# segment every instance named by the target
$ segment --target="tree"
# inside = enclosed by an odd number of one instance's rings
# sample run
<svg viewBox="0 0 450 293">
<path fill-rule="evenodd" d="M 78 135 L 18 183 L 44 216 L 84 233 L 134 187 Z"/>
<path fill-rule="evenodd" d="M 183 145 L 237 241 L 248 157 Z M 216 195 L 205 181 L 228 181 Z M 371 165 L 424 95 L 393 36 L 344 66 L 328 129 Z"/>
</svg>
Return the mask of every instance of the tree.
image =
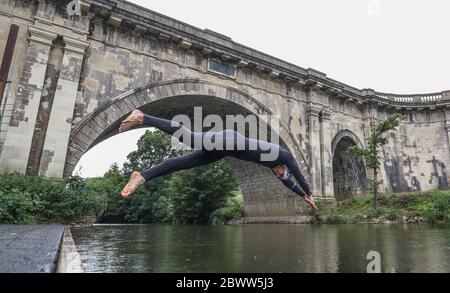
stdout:
<svg viewBox="0 0 450 293">
<path fill-rule="evenodd" d="M 68 177 L 65 181 L 67 188 L 72 189 L 80 189 L 86 187 L 86 185 L 85 181 L 81 176 L 77 175 L 73 175 L 73 176 Z"/>
<path fill-rule="evenodd" d="M 166 176 L 153 179 L 137 190 L 129 199 L 125 200 L 120 196 L 120 192 L 123 187 L 128 181 L 129 177 L 132 172 L 149 168 L 157 164 L 170 157 L 182 154 L 174 149 L 170 137 L 161 131 L 147 131 L 137 142 L 138 148 L 127 156 L 128 160 L 124 165 L 122 170 L 115 164 L 108 170 L 100 181 L 91 179 L 91 185 L 98 185 L 108 196 L 108 207 L 100 221 L 105 222 L 148 223 L 161 222 L 171 222 L 171 215 L 170 206 L 166 203 L 169 201 L 165 193 L 165 188 L 171 176 Z"/>
<path fill-rule="evenodd" d="M 159 130 L 157 131 L 146 131 L 144 135 L 137 141 L 138 149 L 127 156 L 128 160 L 124 165 L 124 173 L 129 174 L 136 170 L 142 170 L 153 166 L 171 157 L 182 155 L 182 151 L 176 150 L 172 144 L 171 137 Z"/>
<path fill-rule="evenodd" d="M 106 208 L 104 212 L 99 219 L 100 222 L 123 222 L 123 215 L 125 211 L 125 205 L 123 200 L 121 200 L 120 195 L 121 186 L 122 186 L 126 183 L 126 179 L 116 162 L 114 163 L 106 173 L 102 177 L 96 178 L 90 178 L 86 180 L 87 185 L 98 192 L 103 194 L 106 198 Z"/>
<path fill-rule="evenodd" d="M 123 215 L 123 220 L 127 222 L 154 223 L 172 222 L 172 212 L 170 204 L 169 196 L 166 191 L 166 186 L 168 185 L 172 175 L 171 174 L 166 176 L 155 178 L 146 183 L 143 187 L 137 190 L 128 200 L 124 201 L 126 205 Z M 170 136 L 159 130 L 155 131 L 148 131 L 137 141 L 138 149 L 127 156 L 128 162 L 124 163 L 124 173 L 127 179 L 132 172 L 138 170 L 143 170 L 154 166 L 171 157 L 183 155 L 184 152 L 178 150 L 174 147 Z"/>
<path fill-rule="evenodd" d="M 186 222 L 191 223 L 208 223 L 211 213 L 226 206 L 228 197 L 234 194 L 238 186 L 231 170 L 224 161 L 198 168 L 191 169 L 152 179 L 134 193 L 129 199 L 125 200 L 120 196 L 120 191 L 128 180 L 130 174 L 134 171 L 150 168 L 171 157 L 183 155 L 186 151 L 178 151 L 172 144 L 171 137 L 160 131 L 147 131 L 138 141 L 138 149 L 127 156 L 128 161 L 124 163 L 124 167 L 121 171 L 117 165 L 113 165 L 100 181 L 96 179 L 89 180 L 90 186 L 96 186 L 104 191 L 108 196 L 108 207 L 101 220 L 105 222 L 152 223 Z"/>
<path fill-rule="evenodd" d="M 226 207 L 228 198 L 234 197 L 238 189 L 238 185 L 234 175 L 231 169 L 226 162 L 222 160 L 213 164 L 175 173 L 170 180 L 167 190 L 173 210 L 173 215 L 175 222 L 188 223 L 209 223 L 211 215 L 219 209 Z"/>
<path fill-rule="evenodd" d="M 372 179 L 373 186 L 374 206 L 377 207 L 377 201 L 378 185 L 382 183 L 382 180 L 378 181 L 378 178 L 377 178 L 381 164 L 379 159 L 378 152 L 380 148 L 388 143 L 387 138 L 382 136 L 388 131 L 394 129 L 399 126 L 400 121 L 405 119 L 405 116 L 401 114 L 396 114 L 389 117 L 384 121 L 381 122 L 376 125 L 371 124 L 370 131 L 370 135 L 368 139 L 367 138 L 368 147 L 364 149 L 359 147 L 356 145 L 351 146 L 348 150 L 351 154 L 364 157 L 367 169 L 373 169 L 373 181 Z"/>
</svg>

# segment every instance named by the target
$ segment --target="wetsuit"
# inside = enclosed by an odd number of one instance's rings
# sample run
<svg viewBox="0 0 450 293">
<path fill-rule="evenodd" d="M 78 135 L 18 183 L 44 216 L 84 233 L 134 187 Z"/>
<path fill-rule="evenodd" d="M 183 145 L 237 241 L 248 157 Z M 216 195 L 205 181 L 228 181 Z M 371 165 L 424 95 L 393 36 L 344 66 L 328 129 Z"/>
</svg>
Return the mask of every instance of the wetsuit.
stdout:
<svg viewBox="0 0 450 293">
<path fill-rule="evenodd" d="M 246 138 L 237 132 L 230 130 L 226 130 L 218 132 L 192 132 L 187 128 L 177 122 L 163 119 L 147 115 L 144 115 L 144 125 L 157 128 L 168 134 L 179 138 L 182 143 L 194 149 L 194 151 L 184 156 L 170 158 L 155 166 L 145 170 L 139 173 L 147 180 L 169 174 L 175 171 L 188 169 L 212 163 L 227 157 L 231 157 L 260 164 L 267 167 L 271 168 L 282 165 L 285 165 L 285 173 L 280 179 L 284 185 L 302 197 L 306 194 L 312 195 L 309 186 L 299 168 L 294 157 L 287 148 L 272 143 Z M 263 154 L 267 155 L 271 152 L 278 152 L 276 159 L 267 161 L 262 159 Z M 206 140 L 221 148 L 212 148 L 203 144 Z"/>
</svg>

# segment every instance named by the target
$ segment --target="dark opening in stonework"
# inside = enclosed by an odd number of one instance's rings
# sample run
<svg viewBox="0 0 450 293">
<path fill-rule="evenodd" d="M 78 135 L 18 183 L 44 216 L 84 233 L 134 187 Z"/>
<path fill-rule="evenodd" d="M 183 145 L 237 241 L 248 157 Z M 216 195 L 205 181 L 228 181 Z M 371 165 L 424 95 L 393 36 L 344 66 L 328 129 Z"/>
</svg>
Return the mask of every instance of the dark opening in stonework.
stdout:
<svg viewBox="0 0 450 293">
<path fill-rule="evenodd" d="M 333 159 L 333 169 L 334 191 L 336 200 L 343 200 L 351 197 L 355 195 L 361 194 L 367 190 L 367 177 L 366 172 L 362 158 L 353 155 L 348 152 L 349 147 L 356 144 L 350 137 L 344 137 L 337 143 Z"/>
<path fill-rule="evenodd" d="M 208 67 L 210 71 L 211 71 L 225 75 L 232 77 L 235 77 L 235 70 L 234 66 L 233 66 L 221 61 L 221 60 L 213 58 L 210 58 L 208 63 Z"/>
</svg>

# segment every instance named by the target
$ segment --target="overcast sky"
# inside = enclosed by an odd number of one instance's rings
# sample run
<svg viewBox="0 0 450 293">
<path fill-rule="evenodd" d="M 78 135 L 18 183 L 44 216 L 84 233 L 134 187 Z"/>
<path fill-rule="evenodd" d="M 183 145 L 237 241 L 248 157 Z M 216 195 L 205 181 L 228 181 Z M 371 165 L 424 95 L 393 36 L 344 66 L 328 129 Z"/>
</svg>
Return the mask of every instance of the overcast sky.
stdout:
<svg viewBox="0 0 450 293">
<path fill-rule="evenodd" d="M 129 1 L 200 28 L 207 28 L 228 36 L 237 42 L 305 68 L 312 68 L 326 73 L 329 77 L 359 88 L 372 88 L 378 91 L 394 93 L 424 93 L 441 91 L 450 89 L 450 1 L 446 0 L 315 0 L 279 0 L 275 1 L 261 0 L 136 0 Z M 85 154 L 77 167 L 82 166 L 81 175 L 85 177 L 100 176 L 115 162 L 122 164 L 129 152 L 136 148 L 136 141 L 144 130 L 139 130 L 109 139 Z"/>
</svg>

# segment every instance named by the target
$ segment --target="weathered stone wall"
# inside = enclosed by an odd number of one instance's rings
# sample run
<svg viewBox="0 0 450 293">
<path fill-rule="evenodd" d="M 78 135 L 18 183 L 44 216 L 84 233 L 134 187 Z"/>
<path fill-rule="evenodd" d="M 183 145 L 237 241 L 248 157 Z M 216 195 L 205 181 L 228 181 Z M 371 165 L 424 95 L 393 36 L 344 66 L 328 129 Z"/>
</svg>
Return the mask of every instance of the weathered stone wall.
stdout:
<svg viewBox="0 0 450 293">
<path fill-rule="evenodd" d="M 68 16 L 66 9 L 67 1 L 46 1 L 2 0 L 0 4 L 0 38 L 6 39 L 11 22 L 20 26 L 15 67 L 12 77 L 14 92 L 9 98 L 0 133 L 0 169 L 51 177 L 68 176 L 82 155 L 96 143 L 114 134 L 114 126 L 133 109 L 138 107 L 150 113 L 164 115 L 167 119 L 182 113 L 189 114 L 194 106 L 204 106 L 207 113 L 234 114 L 278 115 L 281 126 L 280 135 L 283 143 L 293 152 L 311 186 L 313 194 L 331 198 L 346 193 L 357 194 L 365 192 L 365 178 L 371 171 L 364 169 L 362 160 L 344 154 L 352 143 L 364 147 L 370 130 L 370 123 L 384 120 L 389 114 L 404 112 L 408 117 L 396 131 L 389 131 L 389 143 L 380 154 L 383 161 L 381 175 L 385 182 L 381 191 L 403 191 L 448 188 L 450 156 L 450 92 L 411 97 L 376 93 L 369 89 L 360 90 L 328 78 L 325 74 L 312 69 L 304 69 L 235 43 L 229 38 L 213 32 L 201 30 L 123 1 L 82 1 L 81 16 Z M 268 170 L 249 163 L 231 161 L 245 195 L 246 215 L 251 216 L 289 216 L 304 212 L 299 199 L 281 185 Z M 233 67 L 236 73 L 234 77 L 223 75 L 208 69 L 209 58 L 217 58 Z M 179 97 L 178 105 L 173 104 L 173 97 Z"/>
<path fill-rule="evenodd" d="M 303 139 L 306 135 L 304 124 L 304 104 L 306 100 L 306 93 L 297 88 L 288 90 L 281 80 L 274 80 L 243 69 L 238 69 L 236 79 L 226 78 L 207 70 L 208 56 L 181 48 L 172 43 L 166 42 L 149 37 L 143 38 L 126 30 L 100 24 L 96 20 L 93 33 L 85 60 L 85 64 L 80 87 L 81 94 L 76 104 L 74 120 L 74 126 L 96 109 L 107 103 L 124 92 L 157 82 L 186 79 L 195 79 L 214 82 L 235 88 L 249 95 L 270 109 L 282 119 L 282 124 L 287 126 L 299 141 L 305 152 L 308 143 Z M 99 39 L 99 35 L 105 37 Z"/>
<path fill-rule="evenodd" d="M 426 109 L 419 111 L 403 112 L 408 119 L 401 122 L 399 128 L 388 132 L 388 145 L 384 146 L 379 155 L 382 163 L 381 176 L 384 182 L 380 189 L 386 192 L 400 192 L 426 190 L 438 188 L 443 189 L 449 189 L 449 175 L 448 168 L 450 161 L 450 157 L 448 129 L 446 125 L 446 112 L 442 109 Z M 357 107 L 353 104 L 331 99 L 332 115 L 332 133 L 337 134 L 344 130 L 349 130 L 360 139 L 361 143 L 366 147 L 366 140 L 369 135 L 370 128 L 369 123 L 369 116 L 373 117 L 372 121 L 379 122 L 398 111 L 384 109 L 380 110 L 364 107 Z M 367 192 L 356 177 L 352 188 L 360 189 L 357 193 Z M 351 175 L 348 173 L 341 176 Z M 339 180 L 334 179 L 339 184 Z M 346 184 L 342 182 L 341 186 Z"/>
<path fill-rule="evenodd" d="M 62 38 L 58 38 L 52 48 L 50 52 L 47 68 L 44 80 L 44 84 L 35 125 L 34 130 L 30 153 L 27 166 L 27 173 L 37 175 L 39 170 L 44 144 L 49 122 L 49 118 L 53 108 L 54 99 L 56 92 L 57 84 L 59 79 L 64 51 L 64 47 Z"/>
<path fill-rule="evenodd" d="M 383 148 L 381 156 L 383 160 L 382 167 L 385 190 L 395 192 L 428 190 L 431 189 L 446 189 L 450 188 L 450 176 L 448 169 L 450 165 L 450 154 L 448 136 L 445 121 L 446 120 L 444 111 L 440 110 L 431 111 L 412 112 L 407 115 L 407 120 L 400 124 L 399 131 L 389 131 L 389 144 Z"/>
<path fill-rule="evenodd" d="M 8 24 L 19 22 L 18 59 L 14 64 L 13 81 L 14 95 L 8 98 L 0 139 L 1 151 L 0 164 L 3 170 L 9 170 L 36 174 L 41 169 L 47 170 L 49 166 L 57 165 L 48 172 L 39 172 L 42 176 L 55 177 L 60 177 L 63 169 L 67 148 L 73 114 L 73 107 L 69 101 L 75 100 L 78 89 L 79 78 L 76 74 L 77 70 L 69 56 L 75 54 L 80 55 L 79 70 L 80 72 L 85 47 L 89 46 L 85 41 L 88 32 L 81 31 L 89 26 L 89 16 L 80 16 L 75 19 L 69 20 L 66 10 L 67 1 L 24 1 L 8 0 L 1 3 L 1 17 L 9 18 Z M 10 25 L 6 25 L 1 28 L 3 34 L 7 34 Z M 63 82 L 71 75 L 71 83 Z M 65 73 L 60 76 L 60 69 Z M 15 76 L 19 76 L 18 83 Z"/>
<path fill-rule="evenodd" d="M 31 18 L 34 10 L 29 9 L 27 2 L 19 3 L 14 3 L 17 1 L 7 0 L 1 1 L 0 10 L 0 40 L 7 40 L 11 24 L 15 24 L 19 26 L 18 36 L 15 48 L 15 53 L 13 59 L 14 64 L 12 65 L 14 69 L 10 77 L 11 85 L 8 85 L 1 107 L 4 107 L 4 114 L 0 128 L 0 153 L 2 152 L 5 139 L 13 109 L 15 95 L 19 85 L 28 47 L 28 43 L 27 39 L 29 35 L 28 30 L 28 25 L 32 23 Z M 3 56 L 5 48 L 3 44 L 0 47 L 0 56 Z"/>
</svg>

